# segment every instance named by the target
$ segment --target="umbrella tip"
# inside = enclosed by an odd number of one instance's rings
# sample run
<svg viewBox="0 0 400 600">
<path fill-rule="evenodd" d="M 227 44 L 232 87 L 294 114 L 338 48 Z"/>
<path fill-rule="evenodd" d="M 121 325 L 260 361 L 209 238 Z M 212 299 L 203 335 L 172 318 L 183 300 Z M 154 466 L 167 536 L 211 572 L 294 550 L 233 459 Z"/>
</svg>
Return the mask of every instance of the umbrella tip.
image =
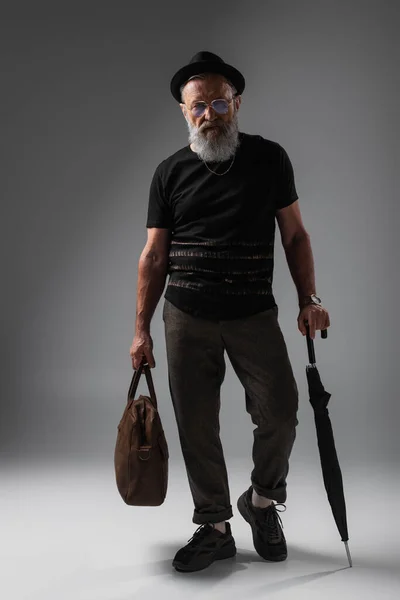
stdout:
<svg viewBox="0 0 400 600">
<path fill-rule="evenodd" d="M 349 566 L 352 567 L 352 561 L 347 541 L 344 542 L 348 559 L 349 563 Z"/>
</svg>

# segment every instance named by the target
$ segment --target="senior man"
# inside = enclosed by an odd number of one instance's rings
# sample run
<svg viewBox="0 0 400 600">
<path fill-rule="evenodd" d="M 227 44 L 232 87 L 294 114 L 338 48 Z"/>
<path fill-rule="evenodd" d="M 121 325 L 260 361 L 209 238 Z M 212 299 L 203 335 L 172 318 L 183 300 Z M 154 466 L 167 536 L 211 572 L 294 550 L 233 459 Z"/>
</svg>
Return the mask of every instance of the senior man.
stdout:
<svg viewBox="0 0 400 600">
<path fill-rule="evenodd" d="M 193 523 L 200 525 L 186 545 L 177 551 L 172 564 L 177 571 L 199 571 L 219 560 L 235 556 L 236 548 L 229 520 L 233 515 L 226 467 L 219 432 L 220 391 L 225 375 L 225 351 L 244 389 L 246 409 L 255 425 L 252 455 L 254 464 L 250 486 L 237 500 L 238 511 L 250 525 L 255 549 L 264 560 L 279 561 L 287 558 L 287 547 L 279 512 L 286 507 L 286 479 L 297 426 L 298 390 L 278 320 L 278 309 L 272 291 L 275 224 L 276 219 L 292 277 L 297 289 L 300 310 L 297 319 L 299 332 L 306 335 L 305 320 L 309 323 L 311 337 L 315 338 L 315 331 L 330 327 L 329 315 L 316 294 L 313 259 L 309 236 L 302 221 L 291 162 L 282 145 L 261 136 L 238 131 L 238 113 L 246 80 L 239 71 L 211 52 L 201 51 L 174 75 L 170 85 L 171 93 L 180 105 L 189 130 L 189 143 L 161 162 L 155 170 L 150 188 L 147 222 L 148 239 L 139 261 L 135 335 L 130 351 L 133 368 L 137 369 L 143 360 L 154 368 L 153 343 L 150 333 L 150 322 L 165 286 L 166 276 L 170 274 L 163 307 L 169 386 L 182 452 L 194 505 Z"/>
</svg>

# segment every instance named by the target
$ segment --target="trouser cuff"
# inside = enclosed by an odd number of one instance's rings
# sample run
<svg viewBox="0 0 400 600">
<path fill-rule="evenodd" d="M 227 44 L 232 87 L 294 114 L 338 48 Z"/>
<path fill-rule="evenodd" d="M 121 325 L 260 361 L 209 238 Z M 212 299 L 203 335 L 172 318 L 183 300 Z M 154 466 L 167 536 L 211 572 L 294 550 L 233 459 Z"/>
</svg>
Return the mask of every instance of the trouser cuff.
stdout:
<svg viewBox="0 0 400 600">
<path fill-rule="evenodd" d="M 261 487 L 258 484 L 252 483 L 252 486 L 258 495 L 268 498 L 275 501 L 279 503 L 283 503 L 286 501 L 287 497 L 286 484 L 282 486 L 277 487 L 273 489 L 269 488 Z"/>
<path fill-rule="evenodd" d="M 215 523 L 222 522 L 229 519 L 233 517 L 232 505 L 228 507 L 228 508 L 218 512 L 198 512 L 195 510 L 193 514 L 193 523 L 198 524 L 203 524 L 208 522 L 211 523 Z"/>
</svg>

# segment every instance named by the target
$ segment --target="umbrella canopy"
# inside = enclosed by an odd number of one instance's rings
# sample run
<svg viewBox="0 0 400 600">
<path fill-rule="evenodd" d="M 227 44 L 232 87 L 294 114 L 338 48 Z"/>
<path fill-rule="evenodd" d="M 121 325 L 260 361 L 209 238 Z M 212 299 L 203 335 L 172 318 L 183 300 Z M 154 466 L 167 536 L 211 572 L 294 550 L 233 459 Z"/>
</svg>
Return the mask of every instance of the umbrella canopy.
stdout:
<svg viewBox="0 0 400 600">
<path fill-rule="evenodd" d="M 308 384 L 310 402 L 314 410 L 314 415 L 323 479 L 328 498 L 338 530 L 345 545 L 350 567 L 353 566 L 348 546 L 348 532 L 344 492 L 342 475 L 336 450 L 332 426 L 327 405 L 332 395 L 325 390 L 316 366 L 314 344 L 309 335 L 309 326 L 306 320 L 307 342 L 308 352 L 310 364 L 306 368 L 306 373 Z M 327 338 L 327 330 L 321 330 L 321 338 Z"/>
</svg>

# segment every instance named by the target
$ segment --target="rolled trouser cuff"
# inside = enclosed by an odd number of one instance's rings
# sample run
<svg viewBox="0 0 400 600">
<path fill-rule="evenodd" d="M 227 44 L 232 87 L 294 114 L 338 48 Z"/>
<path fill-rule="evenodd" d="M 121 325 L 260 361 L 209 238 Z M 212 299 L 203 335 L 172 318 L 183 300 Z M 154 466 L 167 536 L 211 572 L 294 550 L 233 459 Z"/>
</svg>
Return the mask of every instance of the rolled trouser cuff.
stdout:
<svg viewBox="0 0 400 600">
<path fill-rule="evenodd" d="M 203 524 L 208 522 L 211 523 L 215 523 L 222 522 L 229 519 L 233 517 L 232 505 L 222 511 L 216 512 L 200 512 L 194 511 L 193 516 L 193 523 L 198 524 Z"/>
<path fill-rule="evenodd" d="M 258 495 L 268 498 L 276 502 L 280 503 L 284 503 L 287 498 L 287 488 L 286 484 L 273 489 L 262 487 L 252 482 L 252 486 Z"/>
</svg>

